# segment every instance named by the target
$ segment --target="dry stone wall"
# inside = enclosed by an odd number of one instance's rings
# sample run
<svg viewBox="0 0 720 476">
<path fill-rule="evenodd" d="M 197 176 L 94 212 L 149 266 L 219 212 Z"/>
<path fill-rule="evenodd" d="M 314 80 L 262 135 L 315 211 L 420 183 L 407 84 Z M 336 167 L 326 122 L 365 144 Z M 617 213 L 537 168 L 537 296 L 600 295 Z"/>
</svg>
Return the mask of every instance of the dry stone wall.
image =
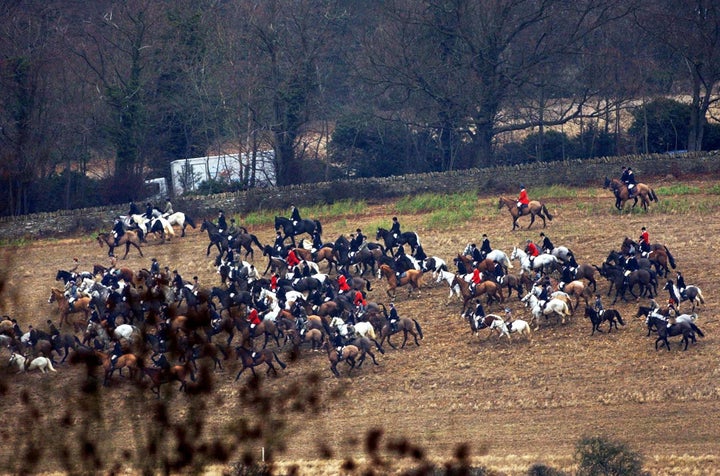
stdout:
<svg viewBox="0 0 720 476">
<path fill-rule="evenodd" d="M 651 181 L 644 178 L 672 175 L 680 179 L 685 175 L 703 174 L 720 177 L 720 151 L 671 155 L 626 156 L 546 162 L 447 172 L 327 182 L 246 191 L 205 196 L 177 198 L 173 203 L 176 210 L 182 210 L 199 221 L 204 217 L 215 217 L 220 208 L 227 213 L 242 214 L 263 209 L 287 209 L 291 203 L 300 207 L 351 199 L 373 201 L 424 193 L 455 193 L 474 189 L 479 193 L 499 193 L 516 194 L 520 182 L 530 188 L 560 184 L 582 187 L 601 187 L 606 176 L 619 176 L 623 165 L 631 166 L 642 180 Z M 10 217 L 0 217 L 0 242 L 22 239 L 30 239 L 110 230 L 115 216 L 126 213 L 128 204 L 62 211 Z"/>
</svg>

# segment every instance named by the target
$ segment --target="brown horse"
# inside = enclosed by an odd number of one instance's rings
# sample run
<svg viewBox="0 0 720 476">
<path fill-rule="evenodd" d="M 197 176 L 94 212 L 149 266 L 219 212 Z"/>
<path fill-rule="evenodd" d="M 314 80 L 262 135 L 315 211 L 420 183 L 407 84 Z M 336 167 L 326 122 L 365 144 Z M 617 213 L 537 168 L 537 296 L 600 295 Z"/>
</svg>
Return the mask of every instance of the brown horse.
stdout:
<svg viewBox="0 0 720 476">
<path fill-rule="evenodd" d="M 454 279 L 451 287 L 456 285 L 459 287 L 463 300 L 463 305 L 461 313 L 464 313 L 467 308 L 468 304 L 472 299 L 480 296 L 486 294 L 488 298 L 488 304 L 490 304 L 493 299 L 497 300 L 501 303 L 504 302 L 504 297 L 501 286 L 496 282 L 487 280 L 481 282 L 475 286 L 474 290 L 471 291 L 470 284 L 460 276 L 456 275 Z"/>
<path fill-rule="evenodd" d="M 138 369 L 138 359 L 134 354 L 128 353 L 119 356 L 114 360 L 106 353 L 95 350 L 95 355 L 101 360 L 104 371 L 104 385 L 107 386 L 115 370 L 119 370 L 118 371 L 122 377 L 122 369 L 126 368 L 129 370 L 130 378 L 135 380 Z"/>
<path fill-rule="evenodd" d="M 122 259 L 126 259 L 129 252 L 130 246 L 134 246 L 139 251 L 141 258 L 143 255 L 140 245 L 140 239 L 136 232 L 132 231 L 126 231 L 122 236 L 118 242 L 118 246 L 125 245 L 125 253 Z M 108 256 L 114 256 L 114 238 L 108 233 L 99 233 L 96 239 L 102 249 L 104 243 L 109 249 Z"/>
<path fill-rule="evenodd" d="M 343 347 L 340 353 L 338 351 L 329 341 L 325 341 L 321 348 L 326 350 L 331 370 L 336 377 L 341 377 L 337 369 L 337 364 L 341 361 L 345 361 L 349 366 L 349 373 L 357 365 L 361 365 L 365 358 L 365 352 L 354 345 L 347 345 Z"/>
<path fill-rule="evenodd" d="M 268 349 L 263 349 L 259 351 L 254 351 L 238 345 L 235 349 L 238 360 L 240 360 L 243 366 L 237 375 L 235 381 L 237 381 L 246 368 L 251 368 L 250 369 L 255 377 L 257 375 L 253 367 L 263 364 L 263 363 L 267 365 L 266 375 L 269 375 L 271 369 L 277 377 L 278 373 L 273 363 L 273 357 L 283 370 L 288 366 L 279 359 L 276 352 Z"/>
<path fill-rule="evenodd" d="M 632 207 L 634 208 L 637 204 L 638 198 L 640 198 L 643 210 L 646 211 L 651 201 L 658 202 L 658 198 L 653 189 L 642 182 L 635 185 L 635 193 L 631 198 L 626 184 L 615 178 L 611 179 L 605 176 L 604 188 L 612 190 L 616 199 L 615 207 L 621 212 L 628 200 L 634 200 Z"/>
<path fill-rule="evenodd" d="M 575 302 L 574 307 L 571 307 L 571 312 L 574 313 L 574 310 L 578 308 L 580 298 L 583 298 L 586 306 L 588 306 L 588 297 L 593 297 L 589 287 L 586 287 L 584 283 L 580 280 L 576 280 L 565 284 L 560 290 L 567 294 L 569 296 L 575 298 Z"/>
<path fill-rule="evenodd" d="M 546 228 L 546 218 L 552 222 L 553 217 L 542 202 L 533 200 L 529 202 L 528 206 L 518 209 L 516 200 L 500 196 L 498 203 L 498 209 L 501 209 L 504 205 L 508 209 L 513 219 L 513 231 L 519 227 L 517 220 L 522 216 L 531 215 L 531 221 L 527 228 L 529 229 L 535 221 L 535 217 L 538 216 L 543 220 L 543 227 Z"/>
<path fill-rule="evenodd" d="M 408 291 L 408 295 L 409 297 L 414 289 L 420 292 L 419 289 L 422 284 L 422 280 L 423 272 L 420 270 L 408 270 L 398 279 L 394 270 L 384 263 L 378 270 L 378 279 L 385 277 L 388 282 L 387 294 L 391 300 L 395 300 L 397 287 L 403 286 L 409 284 Z"/>
<path fill-rule="evenodd" d="M 408 338 L 408 334 L 412 335 L 417 346 L 419 346 L 418 336 L 422 339 L 424 338 L 421 326 L 415 319 L 401 317 L 396 323 L 396 329 L 393 330 L 390 323 L 386 321 L 380 331 L 380 339 L 379 343 L 381 347 L 385 339 L 393 349 L 397 348 L 390 340 L 391 336 L 399 332 L 403 332 L 404 336 L 401 348 L 405 347 Z"/>
<path fill-rule="evenodd" d="M 189 376 L 192 381 L 195 381 L 195 375 L 189 362 L 184 365 L 176 365 L 165 368 L 145 367 L 142 369 L 144 374 L 148 376 L 151 380 L 151 391 L 156 394 L 159 399 L 160 395 L 160 387 L 162 384 L 169 383 L 176 381 L 180 382 L 179 391 L 187 391 L 187 377 Z"/>
<path fill-rule="evenodd" d="M 80 297 L 73 303 L 72 310 L 69 303 L 63 292 L 59 289 L 52 287 L 48 303 L 56 302 L 61 315 L 59 326 L 61 329 L 65 322 L 69 322 L 68 318 L 70 314 L 78 313 L 82 312 L 84 315 L 84 322 L 74 322 L 73 325 L 76 332 L 77 332 L 87 325 L 87 322 L 90 316 L 91 310 L 90 303 L 92 298 L 86 297 Z"/>
</svg>

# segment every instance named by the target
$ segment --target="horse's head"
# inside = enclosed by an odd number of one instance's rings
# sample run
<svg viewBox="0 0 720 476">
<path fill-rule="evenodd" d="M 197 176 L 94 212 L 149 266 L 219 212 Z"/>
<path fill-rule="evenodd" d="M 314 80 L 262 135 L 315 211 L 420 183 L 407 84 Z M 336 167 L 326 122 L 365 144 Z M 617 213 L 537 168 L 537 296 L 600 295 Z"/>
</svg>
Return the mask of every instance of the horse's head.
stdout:
<svg viewBox="0 0 720 476">
<path fill-rule="evenodd" d="M 378 240 L 384 237 L 386 232 L 388 231 L 382 228 L 378 228 L 377 230 L 375 239 Z"/>
<path fill-rule="evenodd" d="M 204 218 L 200 229 L 202 233 L 202 231 L 206 231 L 208 228 L 208 226 L 209 222 L 205 219 Z"/>
<path fill-rule="evenodd" d="M 605 189 L 609 188 L 611 184 L 611 179 L 610 181 L 609 177 L 605 176 L 603 188 Z"/>
</svg>

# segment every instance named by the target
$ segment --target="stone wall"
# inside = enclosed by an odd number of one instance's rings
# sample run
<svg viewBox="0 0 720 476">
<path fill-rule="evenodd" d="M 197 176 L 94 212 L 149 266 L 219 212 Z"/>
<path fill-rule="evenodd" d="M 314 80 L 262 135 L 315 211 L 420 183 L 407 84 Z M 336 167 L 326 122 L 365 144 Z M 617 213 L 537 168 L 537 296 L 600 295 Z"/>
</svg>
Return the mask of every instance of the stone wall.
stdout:
<svg viewBox="0 0 720 476">
<path fill-rule="evenodd" d="M 601 187 L 605 176 L 619 176 L 623 165 L 631 166 L 641 181 L 652 182 L 648 177 L 661 177 L 672 175 L 680 179 L 685 175 L 704 174 L 720 178 L 720 151 L 687 154 L 611 157 L 583 160 L 579 159 L 447 172 L 326 182 L 195 197 L 184 197 L 174 200 L 174 208 L 200 220 L 204 217 L 215 217 L 220 208 L 228 214 L 241 214 L 264 209 L 287 209 L 291 203 L 300 207 L 351 199 L 373 201 L 424 193 L 454 193 L 470 190 L 486 193 L 495 192 L 515 195 L 518 191 L 518 184 L 523 183 L 529 188 L 559 184 L 583 187 Z M 0 241 L 31 239 L 79 233 L 90 233 L 111 228 L 114 216 L 127 213 L 127 204 L 121 205 L 61 211 L 12 217 L 0 217 Z"/>
</svg>

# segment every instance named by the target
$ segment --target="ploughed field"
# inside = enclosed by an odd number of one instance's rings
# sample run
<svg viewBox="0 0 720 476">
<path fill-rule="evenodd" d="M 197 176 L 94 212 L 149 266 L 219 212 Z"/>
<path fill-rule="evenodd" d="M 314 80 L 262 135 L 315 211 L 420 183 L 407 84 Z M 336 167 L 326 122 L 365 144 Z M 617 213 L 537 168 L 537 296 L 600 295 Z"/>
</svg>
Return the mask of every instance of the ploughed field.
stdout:
<svg viewBox="0 0 720 476">
<path fill-rule="evenodd" d="M 720 276 L 715 242 L 720 230 L 718 214 L 706 205 L 717 202 L 710 180 L 692 180 L 701 193 L 660 197 L 661 205 L 653 203 L 649 213 L 617 214 L 609 191 L 582 188 L 571 198 L 530 197 L 544 201 L 554 218 L 544 230 L 554 243 L 572 248 L 579 263 L 600 265 L 611 250 L 618 250 L 625 235 L 637 240 L 642 226 L 647 226 L 652 241 L 667 244 L 688 284 L 699 285 L 706 299 L 696 322 L 706 336 L 683 353 L 677 337 L 671 339 L 671 351 L 654 349 L 655 337 L 647 337 L 644 319 L 633 318 L 643 300 L 611 304 L 606 280 L 597 276 L 605 307 L 619 309 L 626 324 L 617 331 L 591 334 L 591 326 L 580 307 L 565 326 L 553 318 L 542 322 L 529 343 L 524 337 L 499 341 L 486 330 L 473 337 L 467 322 L 461 318 L 459 298 L 448 299 L 449 288 L 426 273 L 420 295 L 408 297 L 406 287 L 399 288 L 396 303 L 400 315 L 417 319 L 425 336 L 418 347 L 410 339 L 405 349 L 387 349 L 375 367 L 369 361 L 351 373 L 341 362 L 339 379 L 331 375 L 326 354 L 303 349 L 293 356 L 288 345 L 277 353 L 289 366 L 255 388 L 248 371 L 234 382 L 239 367 L 234 358 L 224 362 L 225 370 L 211 371 L 212 389 L 204 403 L 177 392 L 177 382 L 162 390 L 169 422 L 187 430 L 191 446 L 217 438 L 228 444 L 258 427 L 263 437 L 243 440 L 226 465 L 214 464 L 213 471 L 229 470 L 245 451 L 258 459 L 264 446 L 283 472 L 297 464 L 302 474 L 336 474 L 347 459 L 368 468 L 367 435 L 380 429 L 375 470 L 386 473 L 415 465 L 408 449 L 419 448 L 427 461 L 450 462 L 459 446 L 467 443 L 472 462 L 502 474 L 523 474 L 534 462 L 572 471 L 574 447 L 582 436 L 603 436 L 623 442 L 645 457 L 645 468 L 655 474 L 716 474 L 720 452 L 720 384 L 720 326 L 717 283 Z M 1 472 L 17 472 L 22 453 L 39 461 L 32 471 L 61 471 L 66 461 L 92 461 L 93 452 L 80 456 L 83 438 L 95 443 L 96 464 L 133 471 L 153 458 L 143 453 L 157 425 L 156 399 L 149 389 L 138 389 L 119 375 L 97 394 L 87 391 L 84 365 L 57 365 L 57 373 L 15 375 L 2 371 L 4 416 L 0 454 Z M 47 302 L 57 269 L 67 269 L 76 255 L 84 271 L 96 264 L 108 265 L 107 248 L 100 248 L 92 235 L 39 241 L 0 248 L 0 269 L 5 276 L 0 312 L 43 330 L 47 319 L 60 320 L 54 305 Z M 392 215 L 398 215 L 404 231 L 417 231 L 427 254 L 444 258 L 453 271 L 452 259 L 470 242 L 480 243 L 483 232 L 488 234 L 493 247 L 509 254 L 528 239 L 540 242 L 541 223 L 526 231 L 528 217 L 519 219 L 523 230 L 512 232 L 508 210 L 497 208 L 497 195 L 480 195 L 471 221 L 443 229 L 428 226 L 429 216 L 398 214 L 392 203 L 371 204 L 362 214 L 322 220 L 326 241 L 362 228 L 372 241 L 378 226 L 389 228 Z M 209 238 L 197 229 L 163 244 L 150 238 L 142 259 L 134 250 L 121 265 L 134 269 L 149 268 L 151 256 L 188 279 L 197 274 L 203 286 L 218 286 L 219 276 L 205 252 Z M 504 304 L 487 306 L 485 311 L 500 313 L 508 305 L 516 318 L 530 319 L 529 313 L 515 295 Z M 387 283 L 373 277 L 369 300 L 388 304 Z M 275 232 L 270 225 L 250 229 L 263 244 L 271 243 Z M 176 437 L 170 435 L 159 451 L 175 454 Z M 254 262 L 263 271 L 268 261 L 257 251 Z M 658 303 L 668 302 L 661 278 Z M 7 365 L 9 350 L 1 349 L 1 368 Z M 70 454 L 66 459 L 60 449 L 67 444 Z M 265 410 L 259 401 L 271 403 Z M 656 188 L 670 183 L 657 181 Z"/>
</svg>

